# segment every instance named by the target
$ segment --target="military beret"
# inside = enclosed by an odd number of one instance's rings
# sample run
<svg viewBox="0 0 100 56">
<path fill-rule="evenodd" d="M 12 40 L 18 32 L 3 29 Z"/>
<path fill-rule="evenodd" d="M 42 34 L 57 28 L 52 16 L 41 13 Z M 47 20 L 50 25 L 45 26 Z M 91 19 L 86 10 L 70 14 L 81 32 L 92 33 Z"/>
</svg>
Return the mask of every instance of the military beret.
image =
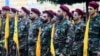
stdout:
<svg viewBox="0 0 100 56">
<path fill-rule="evenodd" d="M 82 18 L 86 18 L 86 13 L 84 11 L 83 16 Z"/>
<path fill-rule="evenodd" d="M 89 2 L 89 6 L 93 7 L 95 9 L 99 8 L 99 4 L 94 1 L 90 1 L 92 2 Z"/>
<path fill-rule="evenodd" d="M 52 15 L 57 15 L 57 13 L 52 10 L 49 10 L 54 14 Z"/>
<path fill-rule="evenodd" d="M 53 12 L 50 10 L 47 10 L 43 11 L 43 13 L 47 13 L 52 19 L 53 17 Z"/>
<path fill-rule="evenodd" d="M 11 8 L 11 11 L 14 13 L 18 12 L 18 10 L 14 8 Z"/>
<path fill-rule="evenodd" d="M 55 12 L 52 13 L 55 15 L 57 15 L 57 13 Z"/>
<path fill-rule="evenodd" d="M 71 12 L 68 12 L 68 16 L 70 17 L 74 17 L 73 16 Z"/>
<path fill-rule="evenodd" d="M 64 5 L 60 5 L 60 8 L 64 11 L 69 12 L 69 8 L 68 7 Z"/>
<path fill-rule="evenodd" d="M 23 7 L 20 8 L 27 14 L 30 14 L 30 12 L 27 8 Z"/>
<path fill-rule="evenodd" d="M 83 11 L 82 10 L 77 8 L 76 10 L 75 8 L 75 13 L 76 11 L 79 15 L 83 16 Z"/>
<path fill-rule="evenodd" d="M 35 8 L 31 8 L 31 11 L 39 15 L 40 17 L 40 13 L 41 14 L 39 10 Z"/>
<path fill-rule="evenodd" d="M 57 15 L 56 12 L 52 11 L 54 10 L 48 10 L 54 15 L 52 16 Z"/>
<path fill-rule="evenodd" d="M 2 10 L 8 10 L 9 12 L 10 8 L 9 6 L 4 6 L 3 5 Z"/>
</svg>

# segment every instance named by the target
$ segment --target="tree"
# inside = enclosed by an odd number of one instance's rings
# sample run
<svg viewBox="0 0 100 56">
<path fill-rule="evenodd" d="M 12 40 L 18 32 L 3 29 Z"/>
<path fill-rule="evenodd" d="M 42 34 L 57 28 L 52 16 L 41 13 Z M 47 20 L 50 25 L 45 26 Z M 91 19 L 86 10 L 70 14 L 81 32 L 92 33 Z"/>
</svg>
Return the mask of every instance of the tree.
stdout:
<svg viewBox="0 0 100 56">
<path fill-rule="evenodd" d="M 41 2 L 48 1 L 49 1 L 56 4 L 67 4 L 72 5 L 70 4 L 77 3 L 85 2 L 94 1 L 92 0 L 37 0 Z M 100 0 L 93 0 L 96 1 L 100 1 Z"/>
<path fill-rule="evenodd" d="M 100 0 L 37 0 L 41 2 L 48 1 L 49 1 L 55 4 L 69 4 L 70 5 L 76 3 L 86 2 L 86 13 L 88 16 L 88 3 L 91 1 L 100 1 Z"/>
</svg>

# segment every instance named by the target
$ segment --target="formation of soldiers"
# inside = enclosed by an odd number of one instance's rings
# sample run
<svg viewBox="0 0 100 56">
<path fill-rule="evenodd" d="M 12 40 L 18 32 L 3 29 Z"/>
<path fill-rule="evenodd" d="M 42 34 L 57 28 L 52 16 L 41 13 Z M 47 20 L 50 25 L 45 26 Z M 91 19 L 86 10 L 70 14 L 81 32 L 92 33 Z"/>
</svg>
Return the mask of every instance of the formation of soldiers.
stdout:
<svg viewBox="0 0 100 56">
<path fill-rule="evenodd" d="M 86 25 L 88 19 L 86 19 L 86 13 L 79 9 L 78 8 L 71 12 L 70 11 L 68 7 L 64 5 L 61 5 L 59 8 L 58 12 L 56 14 L 54 11 L 50 10 L 46 10 L 41 13 L 38 9 L 34 8 L 31 8 L 30 12 L 27 8 L 23 7 L 21 7 L 21 10 L 18 10 L 14 8 L 11 8 L 7 6 L 2 7 L 2 10 L 0 12 L 0 18 L 1 22 L 0 27 L 0 56 L 6 56 L 6 53 L 4 46 L 4 40 L 5 30 L 4 32 L 5 27 L 6 13 L 9 12 L 10 22 L 9 20 L 10 28 L 10 35 L 8 39 L 8 54 L 7 56 L 17 56 L 16 51 L 16 46 L 13 40 L 14 28 L 14 19 L 16 15 L 16 12 L 18 12 L 18 35 L 20 50 L 20 56 L 36 56 L 36 45 L 39 29 L 40 26 L 42 28 L 41 37 L 41 56 L 52 56 L 52 55 L 50 51 L 50 42 L 51 38 L 52 26 L 54 23 L 55 27 L 54 40 L 54 44 L 55 52 L 56 56 L 83 56 L 83 44 L 84 36 Z M 100 56 L 100 23 L 100 14 L 98 12 L 99 4 L 93 1 L 91 2 L 89 2 L 88 9 L 88 10 L 90 17 L 89 38 L 88 36 L 89 40 L 88 39 L 89 44 L 88 55 L 91 56 Z"/>
</svg>

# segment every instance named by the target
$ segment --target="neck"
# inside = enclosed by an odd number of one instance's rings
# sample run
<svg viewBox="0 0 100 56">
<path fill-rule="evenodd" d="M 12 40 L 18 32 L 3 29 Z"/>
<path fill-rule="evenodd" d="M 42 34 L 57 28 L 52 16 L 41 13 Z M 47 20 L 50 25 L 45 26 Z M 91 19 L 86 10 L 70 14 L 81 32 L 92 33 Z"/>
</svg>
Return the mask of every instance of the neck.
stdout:
<svg viewBox="0 0 100 56">
<path fill-rule="evenodd" d="M 26 16 L 25 16 L 21 19 L 24 20 L 28 17 Z"/>
<path fill-rule="evenodd" d="M 75 20 L 76 25 L 77 24 L 81 22 L 81 19 L 77 19 L 79 20 Z"/>
<path fill-rule="evenodd" d="M 68 18 L 66 17 L 68 16 L 64 15 L 63 19 Z"/>
<path fill-rule="evenodd" d="M 68 19 L 69 18 L 66 14 L 63 18 L 64 19 Z"/>
<path fill-rule="evenodd" d="M 97 14 L 98 13 L 95 13 L 90 17 L 94 18 Z"/>
<path fill-rule="evenodd" d="M 34 18 L 37 19 L 39 17 L 37 16 Z"/>
</svg>

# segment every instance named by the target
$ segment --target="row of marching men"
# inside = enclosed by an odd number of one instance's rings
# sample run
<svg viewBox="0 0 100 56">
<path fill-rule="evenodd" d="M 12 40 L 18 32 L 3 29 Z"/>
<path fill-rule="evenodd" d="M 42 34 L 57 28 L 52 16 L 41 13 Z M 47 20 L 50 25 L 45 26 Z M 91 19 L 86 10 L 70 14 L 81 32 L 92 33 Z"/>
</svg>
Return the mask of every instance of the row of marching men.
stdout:
<svg viewBox="0 0 100 56">
<path fill-rule="evenodd" d="M 21 7 L 21 10 L 18 10 L 14 8 L 11 8 L 7 6 L 2 7 L 2 10 L 0 14 L 0 56 L 95 56 L 100 55 L 100 20 L 100 16 L 98 12 L 99 4 L 93 1 L 90 1 L 88 7 L 89 16 L 86 20 L 85 14 L 86 15 L 82 10 L 77 8 L 72 12 L 70 12 L 70 10 L 67 6 L 63 5 L 60 6 L 58 11 L 56 14 L 54 11 L 50 10 L 46 10 L 41 13 L 38 9 L 32 7 L 30 12 L 27 8 L 24 7 Z"/>
</svg>

